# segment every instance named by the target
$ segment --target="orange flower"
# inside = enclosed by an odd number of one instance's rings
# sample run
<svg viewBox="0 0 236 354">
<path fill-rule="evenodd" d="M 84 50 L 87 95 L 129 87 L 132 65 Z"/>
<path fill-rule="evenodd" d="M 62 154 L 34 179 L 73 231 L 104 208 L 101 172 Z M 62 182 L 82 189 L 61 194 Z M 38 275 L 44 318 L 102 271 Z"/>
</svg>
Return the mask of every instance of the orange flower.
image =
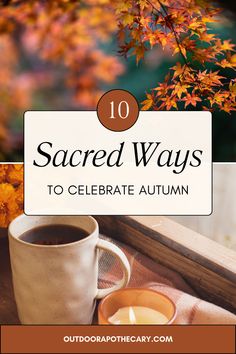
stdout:
<svg viewBox="0 0 236 354">
<path fill-rule="evenodd" d="M 6 178 L 7 181 L 12 184 L 18 184 L 18 185 L 22 183 L 23 181 L 23 165 L 21 164 L 17 164 L 13 165 L 8 165 L 8 172 Z"/>
<path fill-rule="evenodd" d="M 8 169 L 8 165 L 2 164 L 4 165 L 0 165 L 0 183 L 4 182 L 6 179 L 6 173 Z"/>
<path fill-rule="evenodd" d="M 23 165 L 15 164 L 8 164 L 10 165 L 4 164 L 6 165 L 0 165 L 0 227 L 7 227 L 11 220 L 13 219 L 21 213 L 23 209 Z"/>
</svg>

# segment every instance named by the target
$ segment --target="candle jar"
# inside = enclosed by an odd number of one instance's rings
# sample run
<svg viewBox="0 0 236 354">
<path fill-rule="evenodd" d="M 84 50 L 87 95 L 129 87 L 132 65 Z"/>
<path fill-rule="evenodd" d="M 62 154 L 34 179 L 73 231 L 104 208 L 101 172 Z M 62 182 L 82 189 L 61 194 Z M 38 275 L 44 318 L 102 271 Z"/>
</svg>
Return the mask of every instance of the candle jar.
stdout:
<svg viewBox="0 0 236 354">
<path fill-rule="evenodd" d="M 118 290 L 106 296 L 100 303 L 98 309 L 98 320 L 99 324 L 119 324 L 119 320 L 115 322 L 110 319 L 123 312 L 124 308 L 139 309 L 143 309 L 145 313 L 145 308 L 150 310 L 153 312 L 158 312 L 165 316 L 167 320 L 165 324 L 172 324 L 176 316 L 176 307 L 172 300 L 164 294 L 151 289 L 145 288 L 126 288 L 124 289 Z M 131 321 L 130 324 L 136 324 L 141 323 L 138 320 L 137 323 Z M 164 324 L 158 322 L 155 324 Z M 149 323 L 146 320 L 145 324 Z"/>
</svg>

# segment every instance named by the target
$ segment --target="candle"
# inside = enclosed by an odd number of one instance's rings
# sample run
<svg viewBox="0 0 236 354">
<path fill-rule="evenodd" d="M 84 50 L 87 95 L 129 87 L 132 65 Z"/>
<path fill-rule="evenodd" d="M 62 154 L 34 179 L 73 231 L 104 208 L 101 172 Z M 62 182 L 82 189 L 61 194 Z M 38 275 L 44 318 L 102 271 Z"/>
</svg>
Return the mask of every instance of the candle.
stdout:
<svg viewBox="0 0 236 354">
<path fill-rule="evenodd" d="M 98 307 L 98 320 L 99 324 L 115 325 L 124 324 L 151 324 L 160 325 L 173 323 L 176 316 L 176 306 L 170 298 L 164 294 L 155 290 L 146 288 L 127 288 L 118 290 L 111 293 L 101 300 Z"/>
<path fill-rule="evenodd" d="M 162 313 L 154 309 L 142 306 L 134 306 L 130 307 L 126 306 L 128 307 L 123 307 L 119 309 L 113 315 L 108 318 L 108 321 L 113 324 L 165 324 L 168 322 L 168 318 Z"/>
</svg>

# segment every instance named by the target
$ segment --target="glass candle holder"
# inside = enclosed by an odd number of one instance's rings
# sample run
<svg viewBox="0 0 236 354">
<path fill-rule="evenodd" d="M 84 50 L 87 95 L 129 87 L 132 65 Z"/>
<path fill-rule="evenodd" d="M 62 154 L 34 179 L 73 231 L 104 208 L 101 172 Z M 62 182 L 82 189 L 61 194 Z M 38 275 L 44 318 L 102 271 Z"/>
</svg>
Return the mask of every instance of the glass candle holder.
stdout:
<svg viewBox="0 0 236 354">
<path fill-rule="evenodd" d="M 114 292 L 106 296 L 100 303 L 98 309 L 98 320 L 99 324 L 145 324 L 154 324 L 155 316 L 155 314 L 159 314 L 166 319 L 165 323 L 162 321 L 158 322 L 160 317 L 156 316 L 157 321 L 156 324 L 172 324 L 176 316 L 176 307 L 172 300 L 164 294 L 148 288 L 126 288 Z M 127 319 L 127 315 L 131 317 L 128 323 L 122 323 L 122 319 Z M 147 320 L 150 314 L 150 322 Z"/>
</svg>

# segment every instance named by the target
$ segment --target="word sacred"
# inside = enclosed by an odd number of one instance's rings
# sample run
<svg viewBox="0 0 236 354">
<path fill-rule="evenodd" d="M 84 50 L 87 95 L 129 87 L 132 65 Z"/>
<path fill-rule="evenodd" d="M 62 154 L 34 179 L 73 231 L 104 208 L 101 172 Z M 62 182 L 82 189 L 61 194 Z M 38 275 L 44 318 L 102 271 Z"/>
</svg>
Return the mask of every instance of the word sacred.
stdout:
<svg viewBox="0 0 236 354">
<path fill-rule="evenodd" d="M 99 167 L 105 165 L 109 167 L 121 167 L 125 162 L 125 142 L 120 143 L 120 146 L 116 149 L 109 151 L 102 149 L 96 151 L 92 149 L 84 151 L 80 149 L 73 150 L 73 151 L 55 148 L 51 142 L 46 141 L 39 144 L 37 148 L 37 158 L 33 160 L 33 165 L 39 167 L 45 167 L 50 165 L 54 167 L 78 167 L 76 166 L 84 167 L 88 165 L 90 166 Z M 162 142 L 132 142 L 134 157 L 134 163 L 136 167 L 145 167 L 149 164 L 154 164 L 160 167 L 172 167 L 172 173 L 179 174 L 185 170 L 186 166 L 197 167 L 201 165 L 202 150 L 194 150 L 192 151 L 188 149 L 178 150 L 168 149 L 162 148 Z"/>
</svg>

